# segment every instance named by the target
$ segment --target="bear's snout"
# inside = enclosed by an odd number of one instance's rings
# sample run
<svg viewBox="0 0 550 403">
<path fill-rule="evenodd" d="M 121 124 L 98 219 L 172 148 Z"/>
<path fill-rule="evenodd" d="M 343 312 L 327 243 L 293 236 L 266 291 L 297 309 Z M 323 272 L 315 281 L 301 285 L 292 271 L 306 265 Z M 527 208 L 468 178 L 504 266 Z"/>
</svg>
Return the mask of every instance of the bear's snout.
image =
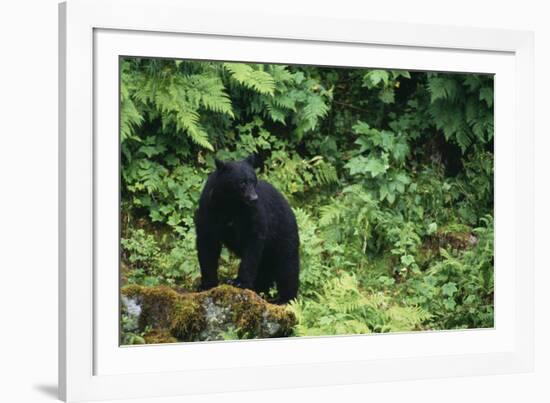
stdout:
<svg viewBox="0 0 550 403">
<path fill-rule="evenodd" d="M 256 192 L 254 191 L 251 192 L 246 194 L 245 197 L 246 201 L 250 203 L 254 203 L 258 200 L 258 196 Z"/>
<path fill-rule="evenodd" d="M 247 186 L 244 193 L 244 198 L 245 202 L 251 204 L 255 203 L 258 199 L 258 195 L 254 187 L 252 186 Z"/>
</svg>

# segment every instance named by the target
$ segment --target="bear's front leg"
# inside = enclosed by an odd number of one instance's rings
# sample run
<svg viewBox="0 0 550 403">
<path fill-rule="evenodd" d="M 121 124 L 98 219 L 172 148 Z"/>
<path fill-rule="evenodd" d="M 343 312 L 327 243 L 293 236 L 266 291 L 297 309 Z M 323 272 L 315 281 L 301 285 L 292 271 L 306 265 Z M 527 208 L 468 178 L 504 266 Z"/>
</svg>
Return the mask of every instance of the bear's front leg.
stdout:
<svg viewBox="0 0 550 403">
<path fill-rule="evenodd" d="M 253 289 L 257 278 L 259 265 L 261 260 L 264 247 L 264 242 L 261 238 L 249 244 L 244 253 L 240 264 L 237 278 L 229 281 L 228 284 L 241 288 Z"/>
<path fill-rule="evenodd" d="M 219 259 L 221 251 L 221 242 L 215 237 L 210 234 L 197 231 L 197 248 L 201 274 L 201 283 L 199 287 L 200 290 L 207 290 L 218 285 L 218 271 Z"/>
</svg>

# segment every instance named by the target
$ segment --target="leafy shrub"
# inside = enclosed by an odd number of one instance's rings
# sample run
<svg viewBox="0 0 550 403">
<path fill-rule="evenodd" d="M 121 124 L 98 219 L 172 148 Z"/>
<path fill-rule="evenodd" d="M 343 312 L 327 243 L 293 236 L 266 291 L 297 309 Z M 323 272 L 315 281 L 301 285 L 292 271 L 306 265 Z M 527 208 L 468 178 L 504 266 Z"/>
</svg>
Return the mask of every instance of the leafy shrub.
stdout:
<svg viewBox="0 0 550 403">
<path fill-rule="evenodd" d="M 420 330 L 422 322 L 430 318 L 430 314 L 419 307 L 405 306 L 400 306 L 383 292 L 369 292 L 361 291 L 356 276 L 345 273 L 340 276 L 333 278 L 323 285 L 320 291 L 315 293 L 314 297 L 306 301 L 302 299 L 294 302 L 290 305 L 297 318 L 299 323 L 296 328 L 297 335 L 303 336 L 326 335 L 351 334 L 413 330 Z"/>
</svg>

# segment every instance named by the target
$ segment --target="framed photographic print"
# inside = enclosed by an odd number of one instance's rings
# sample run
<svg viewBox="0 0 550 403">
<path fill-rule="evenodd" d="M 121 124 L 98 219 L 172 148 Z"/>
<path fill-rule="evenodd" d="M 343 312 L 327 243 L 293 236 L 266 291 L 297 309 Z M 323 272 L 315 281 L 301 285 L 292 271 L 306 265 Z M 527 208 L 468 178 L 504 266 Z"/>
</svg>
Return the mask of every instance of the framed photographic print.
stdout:
<svg viewBox="0 0 550 403">
<path fill-rule="evenodd" d="M 66 401 L 177 395 L 282 387 L 308 386 L 527 371 L 533 366 L 533 169 L 532 34 L 524 32 L 312 18 L 257 15 L 233 15 L 199 12 L 172 1 L 101 1 L 73 0 L 60 5 L 60 392 Z"/>
</svg>

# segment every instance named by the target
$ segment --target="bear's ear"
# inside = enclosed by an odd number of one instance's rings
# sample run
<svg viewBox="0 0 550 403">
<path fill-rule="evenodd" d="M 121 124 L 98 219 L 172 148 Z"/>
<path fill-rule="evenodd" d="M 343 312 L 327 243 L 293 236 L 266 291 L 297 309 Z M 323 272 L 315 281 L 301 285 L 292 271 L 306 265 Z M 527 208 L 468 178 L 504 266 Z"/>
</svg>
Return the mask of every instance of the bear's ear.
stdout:
<svg viewBox="0 0 550 403">
<path fill-rule="evenodd" d="M 250 154 L 244 161 L 252 167 L 255 168 L 260 168 L 261 166 L 261 159 L 255 154 Z"/>
<path fill-rule="evenodd" d="M 225 169 L 226 165 L 224 162 L 218 159 L 215 159 L 215 161 L 216 169 L 221 172 L 222 171 Z"/>
</svg>

